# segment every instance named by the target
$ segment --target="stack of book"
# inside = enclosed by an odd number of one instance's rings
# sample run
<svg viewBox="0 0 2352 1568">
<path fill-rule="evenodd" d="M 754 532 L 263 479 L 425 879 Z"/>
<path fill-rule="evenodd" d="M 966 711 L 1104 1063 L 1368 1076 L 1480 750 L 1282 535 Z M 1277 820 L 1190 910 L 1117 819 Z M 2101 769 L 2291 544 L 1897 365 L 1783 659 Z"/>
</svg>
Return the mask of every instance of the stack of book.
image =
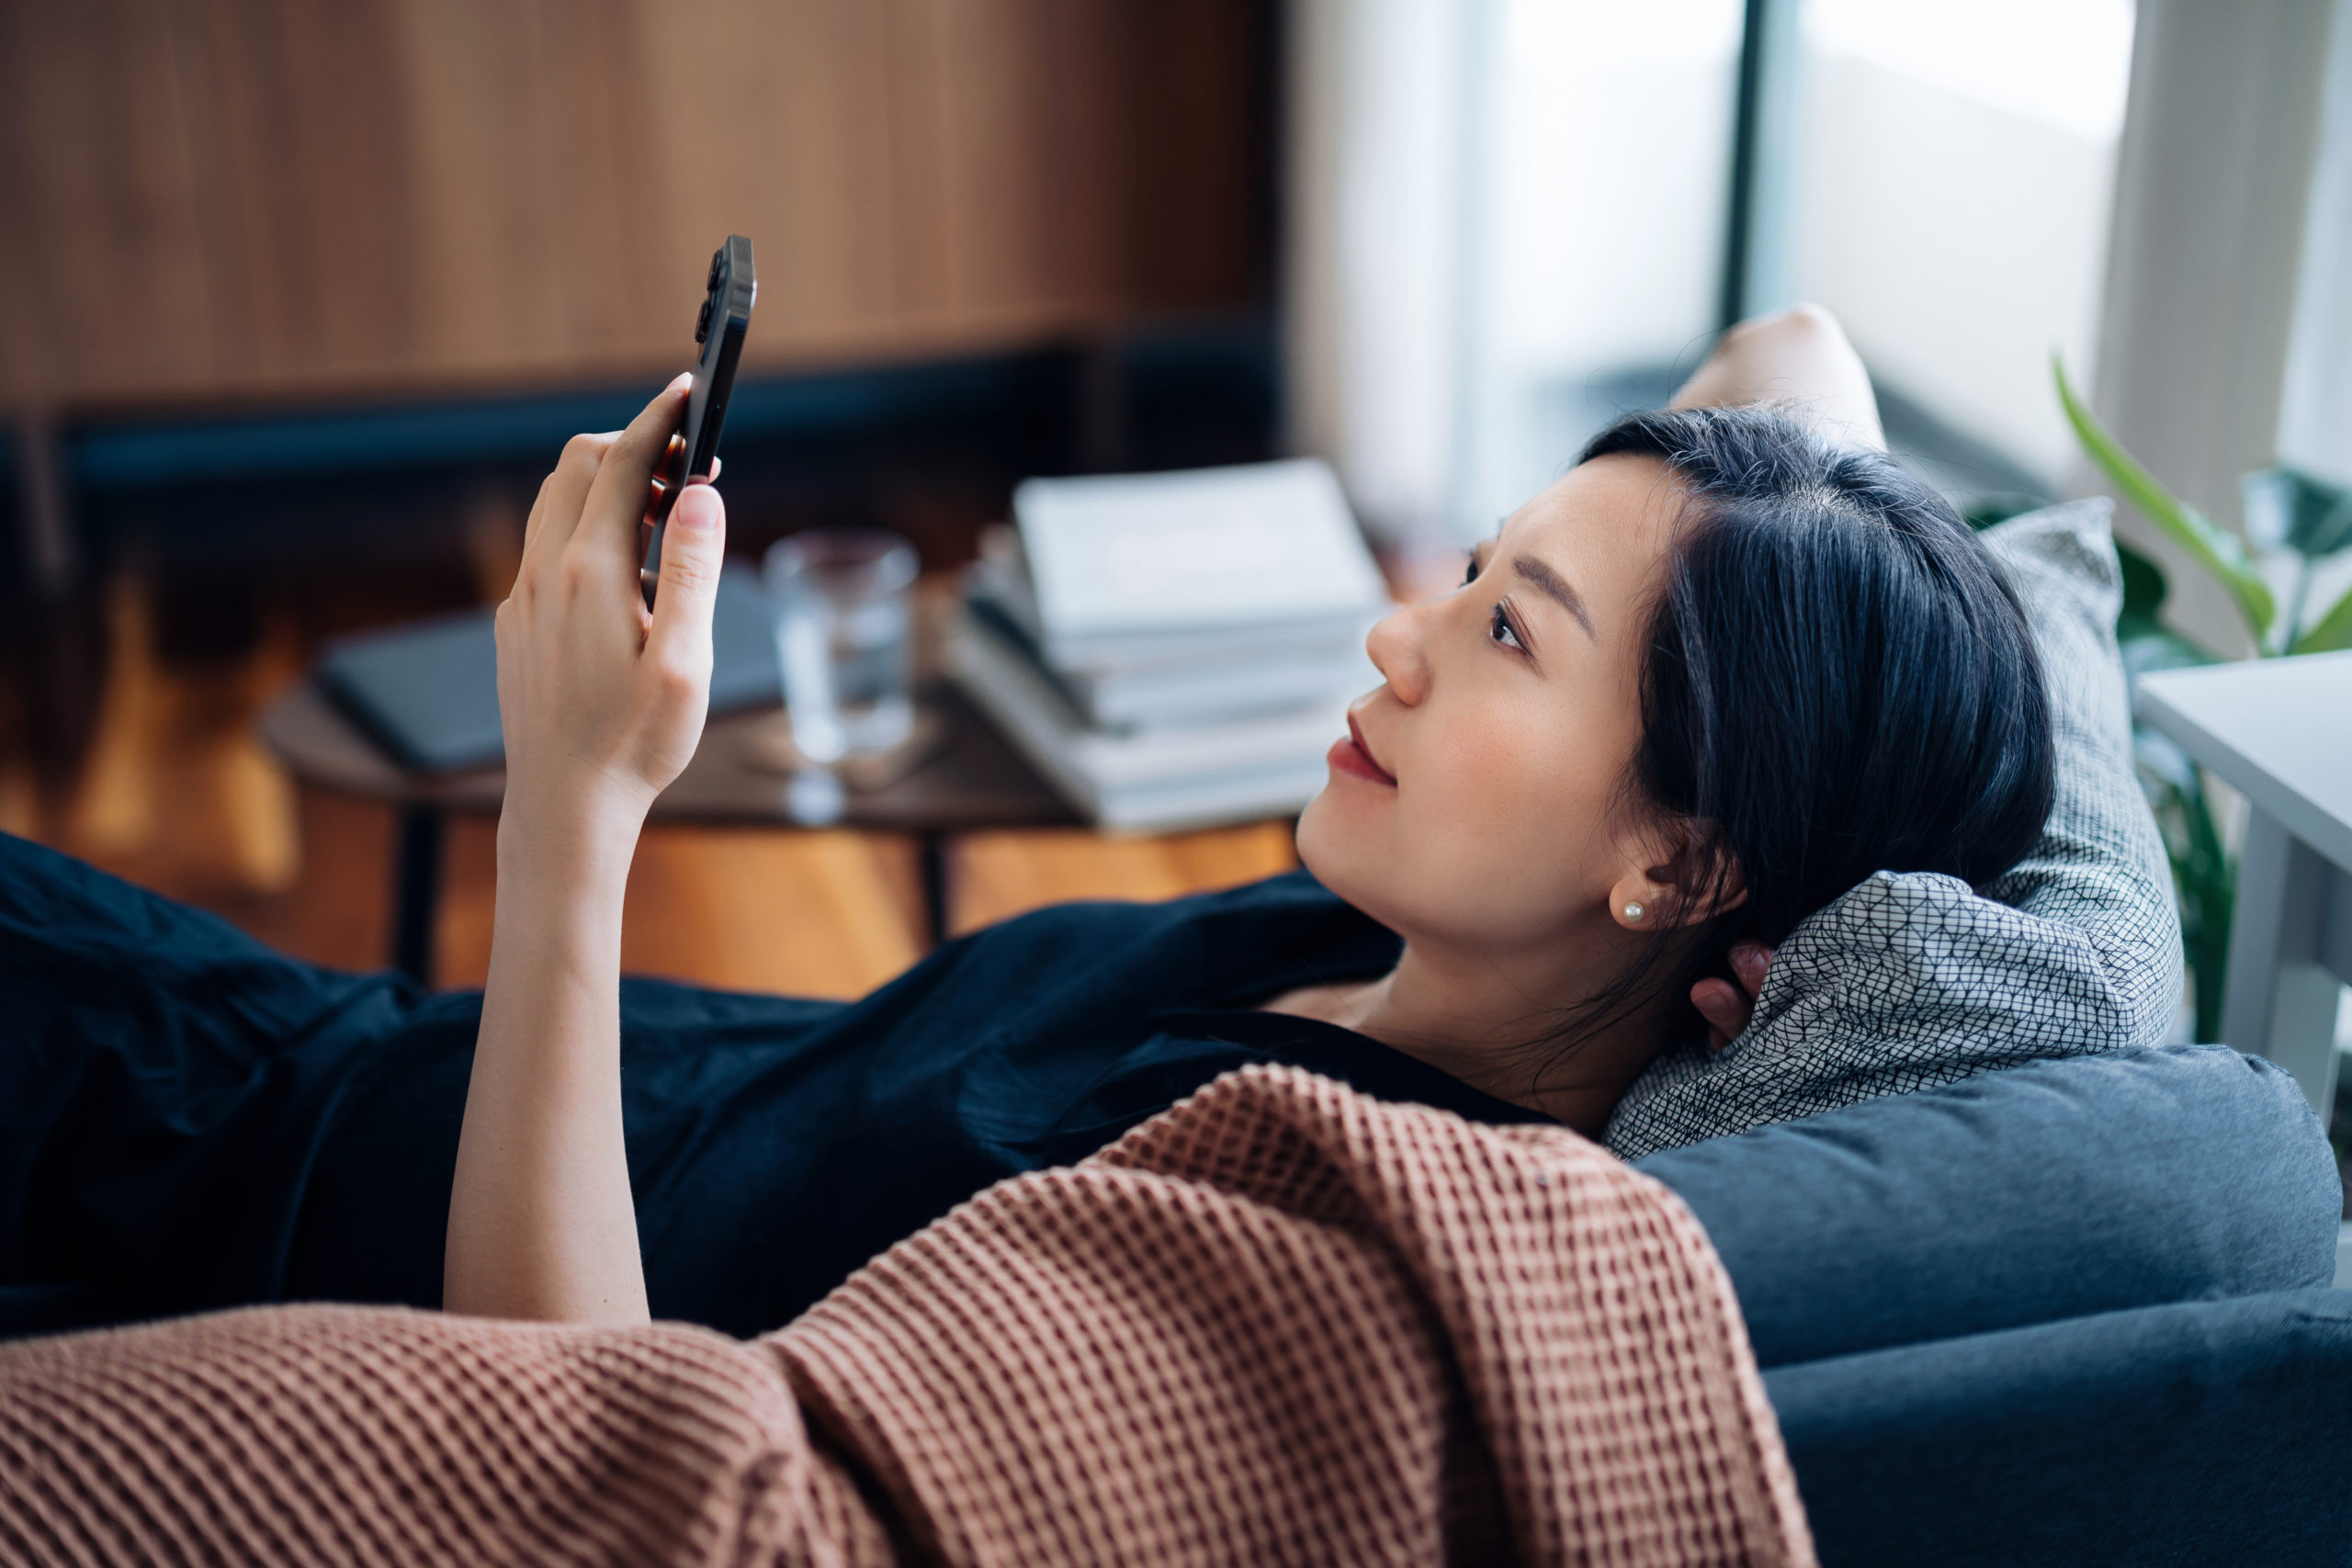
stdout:
<svg viewBox="0 0 2352 1568">
<path fill-rule="evenodd" d="M 1345 705 L 1380 679 L 1363 651 L 1364 634 L 1388 604 L 1381 578 L 1332 472 L 1319 461 L 1301 460 L 1152 475 L 1026 480 L 1014 494 L 1014 526 L 990 532 L 946 642 L 949 671 L 1044 774 L 1102 827 L 1120 831 L 1159 830 L 1295 813 L 1323 784 L 1325 750 L 1345 729 Z"/>
</svg>

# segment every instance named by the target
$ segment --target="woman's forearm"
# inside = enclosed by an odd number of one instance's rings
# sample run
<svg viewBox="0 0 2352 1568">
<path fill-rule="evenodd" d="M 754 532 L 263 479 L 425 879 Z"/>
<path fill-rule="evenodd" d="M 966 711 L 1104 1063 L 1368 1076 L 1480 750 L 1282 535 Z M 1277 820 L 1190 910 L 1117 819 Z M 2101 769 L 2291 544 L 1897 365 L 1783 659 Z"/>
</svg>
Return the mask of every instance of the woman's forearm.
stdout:
<svg viewBox="0 0 2352 1568">
<path fill-rule="evenodd" d="M 478 1315 L 619 1324 L 642 1323 L 648 1313 L 622 1128 L 617 998 L 621 910 L 636 822 L 533 823 L 511 809 L 502 821 L 492 963 L 456 1168 L 445 1258 L 444 1310 Z"/>
<path fill-rule="evenodd" d="M 662 542 L 658 595 L 649 610 L 639 571 L 656 465 L 674 440 L 691 378 L 680 376 L 620 434 L 573 438 L 526 519 L 523 564 L 496 620 L 499 699 L 507 764 L 490 975 L 458 1153 L 445 1251 L 444 1307 L 453 1313 L 629 1325 L 649 1317 L 623 1131 L 619 1058 L 618 984 L 623 894 L 639 832 L 652 801 L 683 770 L 698 745 L 707 708 L 712 621 L 724 547 L 725 508 L 708 483 L 689 484 L 675 499 Z"/>
<path fill-rule="evenodd" d="M 1804 305 L 1743 321 L 1728 331 L 1709 358 L 1677 392 L 1669 407 L 1727 406 L 1769 403 L 1782 407 L 1842 440 L 1882 450 L 1887 446 L 1867 370 L 1834 317 L 1819 306 Z"/>
</svg>

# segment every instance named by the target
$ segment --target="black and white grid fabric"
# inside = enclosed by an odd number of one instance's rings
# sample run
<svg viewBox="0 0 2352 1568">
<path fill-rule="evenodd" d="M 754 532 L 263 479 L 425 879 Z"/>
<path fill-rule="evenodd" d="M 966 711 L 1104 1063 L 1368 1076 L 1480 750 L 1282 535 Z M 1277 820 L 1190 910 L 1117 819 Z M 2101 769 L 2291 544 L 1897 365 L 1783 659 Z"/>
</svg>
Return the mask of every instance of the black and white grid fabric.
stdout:
<svg viewBox="0 0 2352 1568">
<path fill-rule="evenodd" d="M 1981 895 L 1947 874 L 1879 873 L 1803 921 L 1777 951 L 1748 1028 L 1720 1055 L 1696 1044 L 1669 1051 L 1645 1071 L 1618 1105 L 1606 1132 L 1606 1145 L 1624 1159 L 2033 1060 L 2160 1042 L 2182 998 L 2183 957 L 2168 867 L 2155 824 L 2133 773 L 2128 702 L 2114 632 L 2121 583 L 2104 499 L 2052 506 L 1987 530 L 1984 542 L 2011 575 L 2032 626 L 2049 687 L 2056 741 L 2055 799 L 2041 839 L 2022 863 Z"/>
</svg>

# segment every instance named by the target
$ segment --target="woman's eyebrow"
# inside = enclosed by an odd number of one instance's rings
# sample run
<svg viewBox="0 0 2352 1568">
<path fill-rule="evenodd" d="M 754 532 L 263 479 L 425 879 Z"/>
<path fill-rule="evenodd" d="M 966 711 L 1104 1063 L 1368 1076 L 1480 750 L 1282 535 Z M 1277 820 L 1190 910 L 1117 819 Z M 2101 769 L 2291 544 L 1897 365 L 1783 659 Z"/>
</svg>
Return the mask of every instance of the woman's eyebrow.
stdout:
<svg viewBox="0 0 2352 1568">
<path fill-rule="evenodd" d="M 1589 637 L 1597 637 L 1589 614 L 1582 599 L 1573 587 L 1542 561 L 1523 555 L 1514 558 L 1514 567 L 1519 575 L 1537 590 L 1554 600 L 1573 615 L 1583 627 Z"/>
</svg>

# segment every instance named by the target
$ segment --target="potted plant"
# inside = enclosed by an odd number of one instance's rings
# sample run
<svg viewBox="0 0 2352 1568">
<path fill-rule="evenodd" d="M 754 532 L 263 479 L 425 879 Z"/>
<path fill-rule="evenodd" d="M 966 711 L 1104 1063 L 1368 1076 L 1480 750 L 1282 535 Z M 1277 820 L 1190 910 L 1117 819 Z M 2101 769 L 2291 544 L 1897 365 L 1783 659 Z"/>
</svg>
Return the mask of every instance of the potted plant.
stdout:
<svg viewBox="0 0 2352 1568">
<path fill-rule="evenodd" d="M 2352 648 L 2352 589 L 2316 615 L 2310 600 L 2324 565 L 2352 547 L 2352 491 L 2288 467 L 2272 467 L 2246 475 L 2243 480 L 2249 539 L 2242 540 L 2166 490 L 2089 413 L 2059 362 L 2052 358 L 2057 394 L 2084 450 L 2126 501 L 2227 591 L 2259 657 L 2283 657 Z M 2135 762 L 2163 835 L 2178 897 L 2185 950 L 2193 974 L 2197 1039 L 2212 1040 L 2219 1035 L 2235 872 L 2200 772 L 2168 739 L 2135 725 Z M 2126 591 L 2117 630 L 2127 674 L 2133 681 L 2148 671 L 2216 662 L 2221 656 L 2159 623 L 2167 586 L 2162 569 L 2147 557 L 2119 543 Z M 2282 607 L 2277 584 L 2287 587 Z"/>
</svg>

